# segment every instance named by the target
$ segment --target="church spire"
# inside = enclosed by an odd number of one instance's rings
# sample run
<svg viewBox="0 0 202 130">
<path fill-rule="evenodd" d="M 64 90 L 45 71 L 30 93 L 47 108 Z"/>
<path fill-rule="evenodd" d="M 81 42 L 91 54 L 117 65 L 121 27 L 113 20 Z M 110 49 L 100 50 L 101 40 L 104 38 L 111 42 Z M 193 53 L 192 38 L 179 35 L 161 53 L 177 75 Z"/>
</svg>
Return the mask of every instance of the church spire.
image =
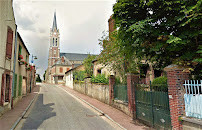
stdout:
<svg viewBox="0 0 202 130">
<path fill-rule="evenodd" d="M 56 12 L 54 12 L 54 16 L 53 23 L 52 30 L 56 29 L 57 31 L 57 27 L 56 16 Z"/>
</svg>

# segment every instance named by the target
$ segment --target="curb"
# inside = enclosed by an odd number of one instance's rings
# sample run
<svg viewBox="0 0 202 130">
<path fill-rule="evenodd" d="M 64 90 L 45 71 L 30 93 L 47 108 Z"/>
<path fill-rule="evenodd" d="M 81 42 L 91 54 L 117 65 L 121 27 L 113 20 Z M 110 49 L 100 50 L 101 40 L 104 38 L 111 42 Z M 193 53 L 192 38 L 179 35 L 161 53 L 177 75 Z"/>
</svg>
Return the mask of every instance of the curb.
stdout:
<svg viewBox="0 0 202 130">
<path fill-rule="evenodd" d="M 111 121 L 120 127 L 121 129 L 126 130 L 128 129 L 125 128 L 115 121 L 110 117 L 102 111 L 94 106 L 83 99 L 77 96 L 70 93 L 66 90 L 64 89 L 60 86 L 59 88 L 65 91 L 70 95 L 80 100 L 88 105 L 103 115 Z"/>
<path fill-rule="evenodd" d="M 24 116 L 29 109 L 33 102 L 36 98 L 38 95 L 39 94 L 36 94 L 29 104 L 27 108 L 25 110 L 17 120 L 11 128 L 10 130 L 14 130 Z M 40 91 L 40 90 L 39 89 L 39 91 Z"/>
</svg>

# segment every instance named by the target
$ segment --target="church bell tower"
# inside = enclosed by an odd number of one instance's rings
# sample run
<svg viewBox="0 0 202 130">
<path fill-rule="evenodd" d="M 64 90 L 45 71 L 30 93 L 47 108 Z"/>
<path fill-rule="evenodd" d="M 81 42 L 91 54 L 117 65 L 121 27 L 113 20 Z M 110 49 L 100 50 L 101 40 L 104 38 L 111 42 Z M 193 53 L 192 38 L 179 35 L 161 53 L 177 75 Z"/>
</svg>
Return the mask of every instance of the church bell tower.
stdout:
<svg viewBox="0 0 202 130">
<path fill-rule="evenodd" d="M 58 27 L 57 29 L 56 13 L 55 11 L 54 13 L 53 24 L 51 29 L 50 30 L 50 42 L 49 51 L 48 66 L 48 74 L 47 81 L 50 83 L 54 82 L 53 81 L 53 74 L 51 73 L 52 69 L 51 71 L 52 68 L 51 67 L 59 60 L 60 56 L 60 47 L 59 49 L 60 43 L 60 35 Z"/>
<path fill-rule="evenodd" d="M 49 54 L 48 65 L 49 69 L 52 65 L 54 65 L 56 61 L 60 58 L 60 47 L 59 49 L 60 43 L 60 38 L 59 29 L 57 28 L 56 13 L 55 11 L 54 15 L 52 28 L 50 30 L 50 41 Z"/>
</svg>

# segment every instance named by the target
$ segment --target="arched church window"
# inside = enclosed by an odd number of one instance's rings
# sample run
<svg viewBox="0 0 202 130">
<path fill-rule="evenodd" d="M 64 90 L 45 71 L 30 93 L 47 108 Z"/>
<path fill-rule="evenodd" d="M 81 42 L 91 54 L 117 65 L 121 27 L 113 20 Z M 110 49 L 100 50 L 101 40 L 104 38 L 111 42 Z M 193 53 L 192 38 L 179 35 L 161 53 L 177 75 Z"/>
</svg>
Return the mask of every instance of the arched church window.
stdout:
<svg viewBox="0 0 202 130">
<path fill-rule="evenodd" d="M 56 47 L 57 45 L 57 37 L 56 39 Z"/>
<path fill-rule="evenodd" d="M 53 47 L 54 45 L 54 37 L 53 39 Z"/>
</svg>

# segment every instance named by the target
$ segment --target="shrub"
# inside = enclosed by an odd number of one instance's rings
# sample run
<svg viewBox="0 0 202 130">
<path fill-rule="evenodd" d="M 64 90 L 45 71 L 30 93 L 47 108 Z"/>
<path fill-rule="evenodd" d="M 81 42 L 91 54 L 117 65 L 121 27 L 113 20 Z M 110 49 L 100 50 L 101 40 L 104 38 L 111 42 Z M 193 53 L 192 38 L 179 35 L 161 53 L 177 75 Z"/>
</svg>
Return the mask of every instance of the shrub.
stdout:
<svg viewBox="0 0 202 130">
<path fill-rule="evenodd" d="M 167 92 L 168 90 L 167 81 L 167 77 L 163 76 L 159 77 L 158 77 L 153 80 L 151 84 L 151 88 L 156 91 L 162 91 Z"/>
<path fill-rule="evenodd" d="M 85 75 L 85 71 L 74 71 L 73 73 L 73 77 L 74 81 L 84 81 Z"/>
<path fill-rule="evenodd" d="M 94 83 L 101 83 L 108 84 L 109 83 L 109 79 L 104 76 L 106 75 L 102 74 L 98 74 L 96 77 L 94 76 L 91 77 L 91 82 Z"/>
</svg>

